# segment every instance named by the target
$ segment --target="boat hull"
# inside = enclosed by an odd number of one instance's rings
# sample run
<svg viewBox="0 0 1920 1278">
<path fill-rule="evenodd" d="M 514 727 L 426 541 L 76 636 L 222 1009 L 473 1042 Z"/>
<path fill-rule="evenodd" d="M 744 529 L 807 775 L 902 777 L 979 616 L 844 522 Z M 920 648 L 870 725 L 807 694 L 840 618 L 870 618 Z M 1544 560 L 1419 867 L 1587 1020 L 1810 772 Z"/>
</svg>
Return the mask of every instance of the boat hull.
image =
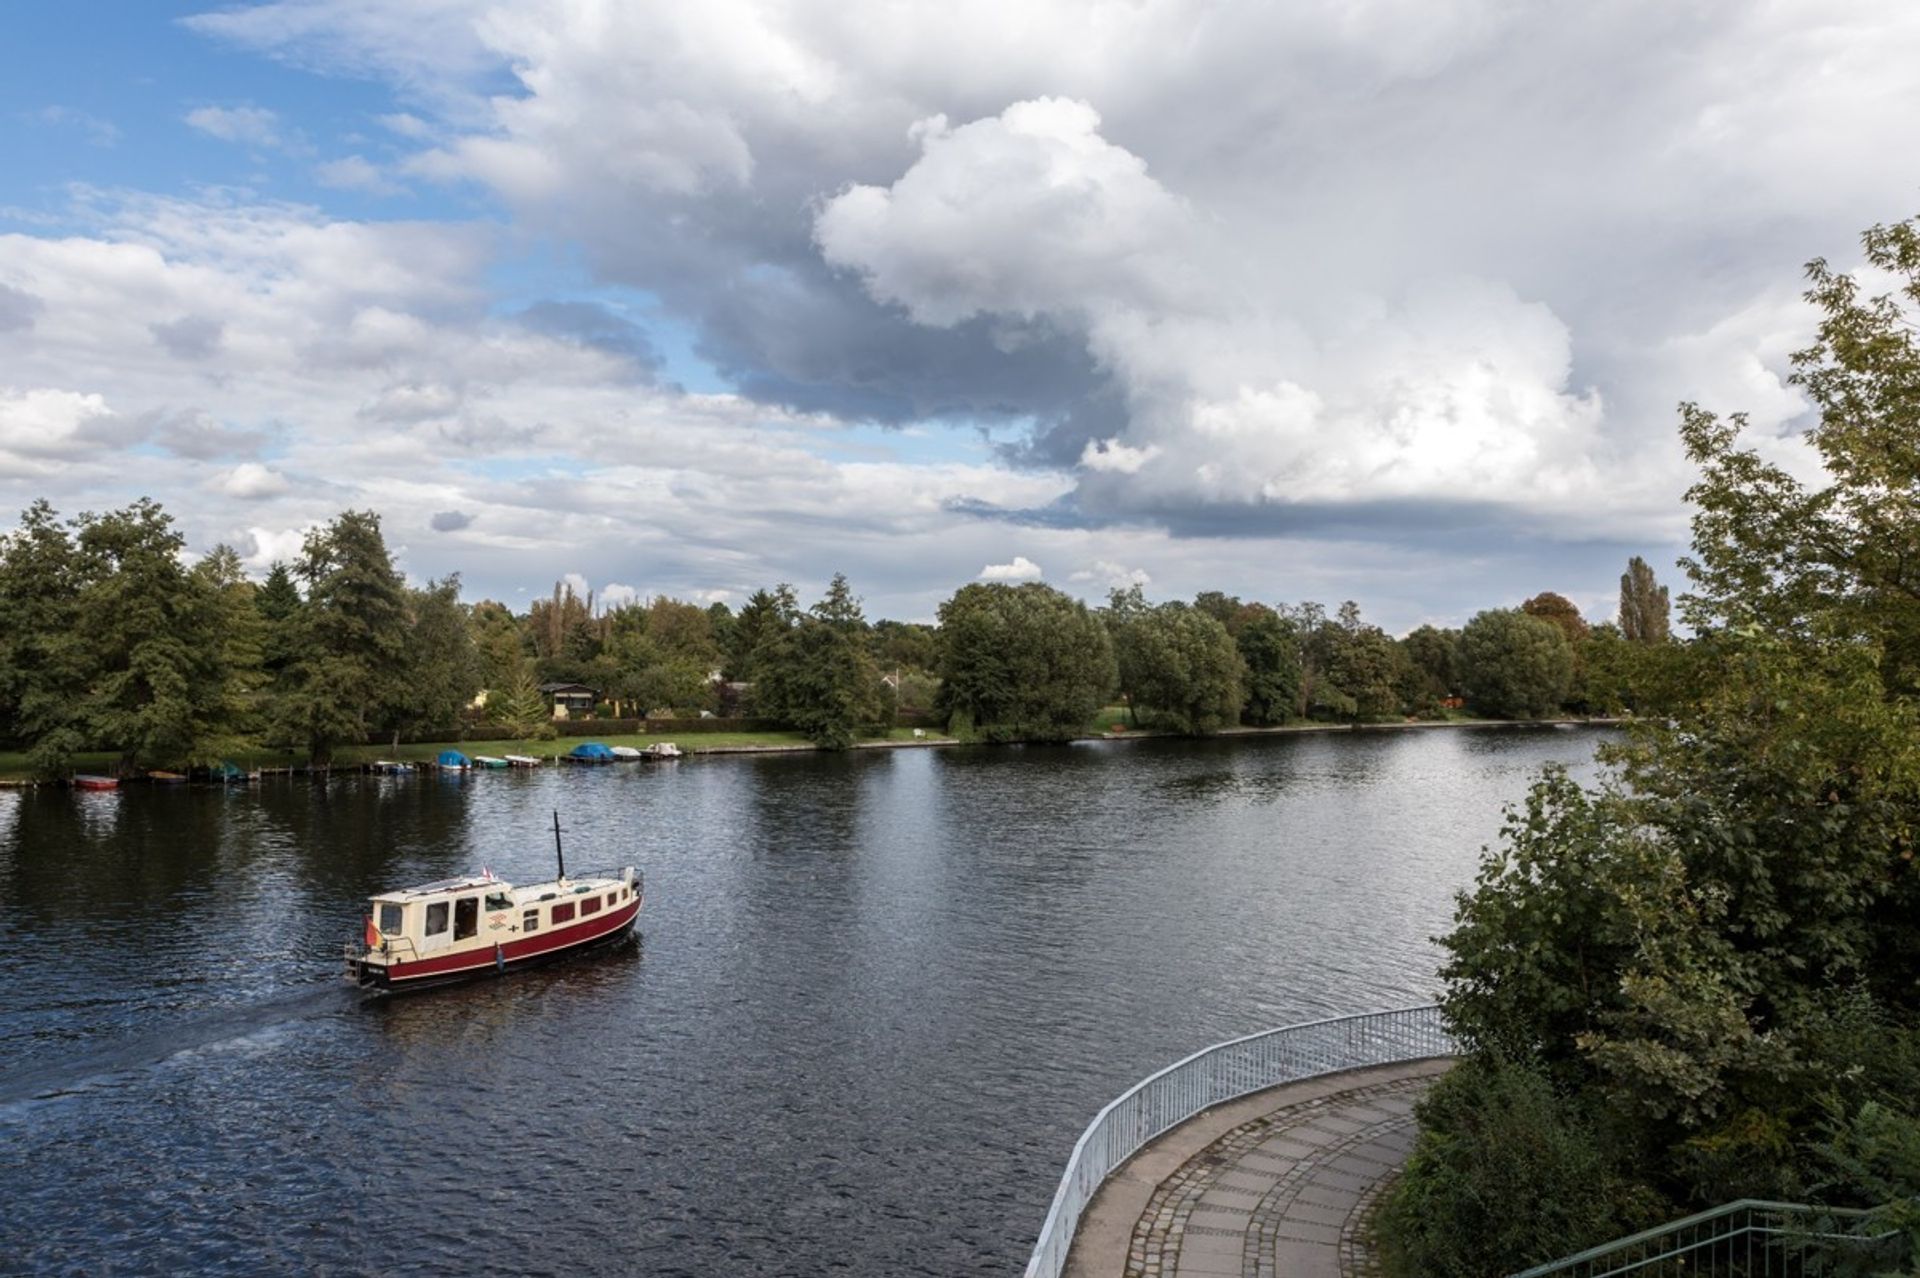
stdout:
<svg viewBox="0 0 1920 1278">
<path fill-rule="evenodd" d="M 399 993 L 502 975 L 607 946 L 631 936 L 644 897 L 637 893 L 631 901 L 598 917 L 538 935 L 478 948 L 401 963 L 383 964 L 359 960 L 350 963 L 349 976 L 363 988 L 376 993 Z"/>
</svg>

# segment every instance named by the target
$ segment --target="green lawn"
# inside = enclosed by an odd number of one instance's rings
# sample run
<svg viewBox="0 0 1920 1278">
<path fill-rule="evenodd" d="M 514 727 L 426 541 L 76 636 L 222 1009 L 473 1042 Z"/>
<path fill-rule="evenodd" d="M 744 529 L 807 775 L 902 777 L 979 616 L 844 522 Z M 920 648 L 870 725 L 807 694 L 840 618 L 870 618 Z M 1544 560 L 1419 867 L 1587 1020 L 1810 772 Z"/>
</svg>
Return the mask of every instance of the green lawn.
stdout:
<svg viewBox="0 0 1920 1278">
<path fill-rule="evenodd" d="M 756 747 L 810 748 L 803 733 L 775 732 L 676 733 L 634 734 L 573 738 L 421 743 L 392 746 L 342 746 L 335 752 L 335 766 L 349 767 L 376 760 L 429 761 L 445 749 L 457 749 L 470 756 L 520 754 L 550 760 L 585 741 L 640 747 L 671 740 L 688 753 Z M 231 761 L 246 768 L 285 767 L 304 762 L 306 756 L 290 751 L 258 751 L 233 755 Z M 111 752 L 86 752 L 74 757 L 73 772 L 110 773 L 119 757 Z M 32 777 L 25 752 L 0 752 L 0 780 L 26 779 Z M 914 741 L 912 728 L 895 728 L 887 737 L 863 740 Z M 940 739 L 937 733 L 927 732 L 927 739 Z"/>
</svg>

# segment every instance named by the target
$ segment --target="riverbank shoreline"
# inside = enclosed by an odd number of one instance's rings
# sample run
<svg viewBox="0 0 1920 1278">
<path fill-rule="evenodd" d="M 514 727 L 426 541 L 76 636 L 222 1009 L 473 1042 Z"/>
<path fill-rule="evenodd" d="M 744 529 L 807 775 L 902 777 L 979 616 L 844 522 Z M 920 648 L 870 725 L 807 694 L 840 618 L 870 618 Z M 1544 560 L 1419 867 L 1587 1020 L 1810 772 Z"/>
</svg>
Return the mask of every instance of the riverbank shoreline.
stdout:
<svg viewBox="0 0 1920 1278">
<path fill-rule="evenodd" d="M 1357 724 L 1310 722 L 1263 727 L 1237 726 L 1198 738 L 1147 729 L 1087 733 L 1071 738 L 1069 743 L 1264 738 L 1282 736 L 1414 731 L 1564 727 L 1621 727 L 1627 719 L 1598 716 L 1519 720 L 1465 719 L 1429 720 Z M 803 740 L 753 742 L 737 741 L 681 745 L 688 757 L 826 753 L 826 748 Z M 849 749 L 860 751 L 1012 745 L 1025 743 L 968 742 L 955 737 L 929 735 L 855 741 Z M 372 759 L 357 759 L 326 765 L 290 762 L 259 767 L 262 777 L 293 777 L 361 774 L 371 770 Z M 477 745 L 497 746 L 503 743 L 446 742 L 414 743 L 389 753 L 398 761 L 426 765 L 443 750 L 466 750 Z M 64 781 L 39 779 L 23 773 L 0 774 L 0 790 L 66 786 Z M 605 738 L 609 744 L 647 745 L 670 739 L 672 734 L 615 735 Z M 539 753 L 544 763 L 558 765 L 564 752 Z M 371 748 L 358 748 L 355 753 L 370 753 Z"/>
</svg>

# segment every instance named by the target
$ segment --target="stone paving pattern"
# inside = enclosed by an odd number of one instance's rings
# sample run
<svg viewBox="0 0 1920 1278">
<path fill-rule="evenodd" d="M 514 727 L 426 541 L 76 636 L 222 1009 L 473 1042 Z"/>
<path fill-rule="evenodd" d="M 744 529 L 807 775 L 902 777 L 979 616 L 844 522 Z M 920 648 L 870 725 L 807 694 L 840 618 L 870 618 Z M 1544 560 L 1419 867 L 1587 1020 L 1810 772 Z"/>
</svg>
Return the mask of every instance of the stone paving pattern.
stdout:
<svg viewBox="0 0 1920 1278">
<path fill-rule="evenodd" d="M 1284 1087 L 1273 1094 L 1277 1106 L 1219 1135 L 1154 1188 L 1132 1229 L 1123 1270 L 1125 1278 L 1330 1278 L 1376 1274 L 1362 1226 L 1380 1190 L 1398 1172 L 1417 1135 L 1412 1107 L 1437 1075 L 1432 1070 L 1295 1100 Z"/>
</svg>

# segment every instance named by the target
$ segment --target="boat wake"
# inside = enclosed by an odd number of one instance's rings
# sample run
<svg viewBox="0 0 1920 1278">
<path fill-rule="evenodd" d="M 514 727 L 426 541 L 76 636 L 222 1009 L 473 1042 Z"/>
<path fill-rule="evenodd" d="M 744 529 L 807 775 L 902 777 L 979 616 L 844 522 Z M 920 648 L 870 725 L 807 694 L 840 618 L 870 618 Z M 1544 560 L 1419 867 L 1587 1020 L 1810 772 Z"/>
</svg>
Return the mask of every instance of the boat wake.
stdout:
<svg viewBox="0 0 1920 1278">
<path fill-rule="evenodd" d="M 268 1043 L 290 1024 L 350 1008 L 359 1001 L 354 992 L 333 981 L 254 1001 L 168 1021 L 164 1029 L 112 1038 L 71 1051 L 63 1051 L 0 1076 L 0 1121 L 20 1106 L 61 1099 L 125 1076 L 198 1054 L 237 1050 Z"/>
</svg>

